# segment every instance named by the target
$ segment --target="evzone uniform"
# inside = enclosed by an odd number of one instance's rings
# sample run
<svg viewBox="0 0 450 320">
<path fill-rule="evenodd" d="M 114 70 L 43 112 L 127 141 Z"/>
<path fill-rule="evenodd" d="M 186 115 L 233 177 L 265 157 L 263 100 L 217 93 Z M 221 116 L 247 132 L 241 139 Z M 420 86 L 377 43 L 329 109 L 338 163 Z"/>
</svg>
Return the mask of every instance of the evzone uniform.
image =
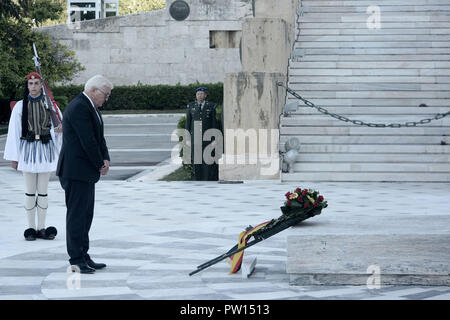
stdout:
<svg viewBox="0 0 450 320">
<path fill-rule="evenodd" d="M 22 171 L 25 182 L 25 209 L 28 220 L 28 229 L 25 230 L 24 235 L 26 240 L 35 240 L 36 238 L 53 239 L 56 235 L 57 231 L 55 227 L 51 227 L 45 228 L 45 223 L 48 205 L 48 200 L 47 196 L 50 174 L 56 170 L 60 148 L 62 143 L 62 133 L 56 133 L 50 115 L 51 111 L 47 109 L 44 103 L 43 94 L 38 97 L 34 98 L 30 95 L 17 102 L 12 111 L 8 131 L 4 154 L 4 159 L 18 162 L 17 170 Z M 61 113 L 59 109 L 56 110 L 61 118 Z M 36 223 L 36 210 L 37 212 L 37 226 Z"/>
</svg>

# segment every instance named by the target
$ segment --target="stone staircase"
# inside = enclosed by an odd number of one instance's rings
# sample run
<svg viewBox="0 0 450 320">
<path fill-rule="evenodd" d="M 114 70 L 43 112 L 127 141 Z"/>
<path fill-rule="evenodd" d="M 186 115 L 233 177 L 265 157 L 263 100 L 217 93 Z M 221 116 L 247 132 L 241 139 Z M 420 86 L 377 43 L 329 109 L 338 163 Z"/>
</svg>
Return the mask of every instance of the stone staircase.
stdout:
<svg viewBox="0 0 450 320">
<path fill-rule="evenodd" d="M 299 34 L 294 48 L 295 56 L 290 60 L 288 86 L 306 99 L 332 112 L 357 120 L 374 123 L 402 123 L 416 121 L 450 111 L 450 0 L 379 0 L 375 2 L 361 0 L 345 1 L 327 0 L 301 1 L 302 14 L 298 18 L 297 25 Z M 347 123 L 322 114 L 300 102 L 299 110 L 287 117 L 282 117 L 280 128 L 280 149 L 284 150 L 284 144 L 290 137 L 297 137 L 302 145 L 294 167 L 294 173 L 282 173 L 282 181 L 391 181 L 450 182 L 450 116 L 424 125 L 398 128 L 371 128 Z M 367 20 L 371 15 L 366 9 L 375 3 L 380 9 L 381 24 L 379 29 L 368 29 Z M 287 94 L 287 104 L 298 100 L 291 95 Z M 424 103 L 429 107 L 418 107 Z"/>
</svg>

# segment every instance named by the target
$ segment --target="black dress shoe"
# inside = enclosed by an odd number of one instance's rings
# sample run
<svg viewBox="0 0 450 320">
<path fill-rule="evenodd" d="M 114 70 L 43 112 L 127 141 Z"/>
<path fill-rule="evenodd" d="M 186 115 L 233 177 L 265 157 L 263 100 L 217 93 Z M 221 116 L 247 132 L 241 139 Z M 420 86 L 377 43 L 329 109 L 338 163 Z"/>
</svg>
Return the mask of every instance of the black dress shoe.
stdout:
<svg viewBox="0 0 450 320">
<path fill-rule="evenodd" d="M 88 259 L 90 260 L 86 260 L 88 261 L 86 262 L 89 267 L 98 270 L 96 269 L 101 269 L 106 267 L 106 264 L 102 263 L 95 263 L 92 259 Z"/>
<path fill-rule="evenodd" d="M 83 263 L 83 264 L 72 265 L 72 272 L 75 272 L 83 274 L 91 274 L 95 273 L 95 269 L 92 268 L 87 265 L 88 264 Z"/>
</svg>

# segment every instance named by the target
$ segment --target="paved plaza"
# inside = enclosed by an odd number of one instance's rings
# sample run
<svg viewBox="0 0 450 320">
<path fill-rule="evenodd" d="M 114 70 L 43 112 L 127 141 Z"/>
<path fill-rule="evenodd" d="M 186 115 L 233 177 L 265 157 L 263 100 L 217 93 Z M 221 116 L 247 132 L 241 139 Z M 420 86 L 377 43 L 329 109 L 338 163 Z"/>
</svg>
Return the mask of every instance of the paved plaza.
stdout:
<svg viewBox="0 0 450 320">
<path fill-rule="evenodd" d="M 367 232 L 367 221 L 378 221 L 376 229 L 387 234 L 450 233 L 450 189 L 448 184 L 376 183 L 303 183 L 299 186 L 318 189 L 329 200 L 329 206 L 320 215 L 270 238 L 246 250 L 245 257 L 257 257 L 258 261 L 254 273 L 248 278 L 243 278 L 240 273 L 228 275 L 229 265 L 223 261 L 190 277 L 188 273 L 195 270 L 196 266 L 227 251 L 236 243 L 238 235 L 244 228 L 279 216 L 284 193 L 295 188 L 295 184 L 263 181 L 238 184 L 220 184 L 216 182 L 166 182 L 141 179 L 126 181 L 100 181 L 96 187 L 96 207 L 93 225 L 90 233 L 91 245 L 90 253 L 94 260 L 106 263 L 108 267 L 91 275 L 81 275 L 80 279 L 67 272 L 68 265 L 65 241 L 65 214 L 64 195 L 58 181 L 50 181 L 48 224 L 56 226 L 59 233 L 54 241 L 39 240 L 28 242 L 22 237 L 26 221 L 23 207 L 22 175 L 6 167 L 1 169 L 0 222 L 0 299 L 318 299 L 450 299 L 450 287 L 402 286 L 383 286 L 378 289 L 370 289 L 366 286 L 291 286 L 286 271 L 286 237 L 290 235 L 341 234 L 363 234 Z M 424 221 L 420 225 L 409 221 Z"/>
<path fill-rule="evenodd" d="M 95 215 L 90 235 L 90 254 L 95 261 L 107 263 L 107 268 L 90 275 L 79 275 L 68 273 L 68 258 L 65 241 L 65 207 L 63 190 L 54 175 L 50 181 L 47 226 L 53 225 L 59 230 L 55 240 L 24 241 L 23 232 L 28 226 L 23 206 L 23 176 L 9 167 L 4 161 L 0 168 L 0 299 L 184 299 L 188 300 L 219 299 L 403 299 L 450 299 L 450 286 L 403 286 L 383 285 L 375 290 L 365 286 L 291 286 L 286 270 L 287 258 L 287 237 L 294 235 L 363 235 L 367 234 L 396 235 L 450 234 L 450 183 L 332 183 L 261 181 L 246 181 L 240 184 L 226 184 L 215 182 L 164 182 L 155 180 L 176 167 L 152 163 L 169 157 L 173 144 L 169 138 L 178 118 L 166 117 L 105 117 L 108 144 L 117 166 L 112 165 L 110 174 L 97 182 Z M 287 191 L 293 191 L 296 187 L 317 189 L 324 195 L 329 204 L 322 214 L 274 236 L 246 250 L 244 260 L 257 257 L 256 269 L 249 278 L 243 278 L 240 272 L 230 275 L 228 262 L 223 261 L 192 276 L 187 275 L 197 266 L 226 252 L 237 243 L 238 235 L 249 225 L 253 226 L 281 215 L 280 207 Z M 125 163 L 134 157 L 139 157 L 138 163 Z M 156 160 L 145 160 L 146 153 Z M 0 145 L 4 146 L 4 135 L 0 140 Z"/>
</svg>

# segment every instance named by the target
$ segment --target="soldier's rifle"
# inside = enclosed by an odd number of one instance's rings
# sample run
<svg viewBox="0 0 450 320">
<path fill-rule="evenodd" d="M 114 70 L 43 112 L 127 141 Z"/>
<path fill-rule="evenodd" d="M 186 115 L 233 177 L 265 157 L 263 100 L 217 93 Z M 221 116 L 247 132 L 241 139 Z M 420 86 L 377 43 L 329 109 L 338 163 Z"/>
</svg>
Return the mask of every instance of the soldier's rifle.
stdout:
<svg viewBox="0 0 450 320">
<path fill-rule="evenodd" d="M 51 111 L 50 113 L 52 122 L 55 129 L 61 124 L 61 116 L 57 108 L 55 107 L 56 103 L 54 99 L 51 91 L 47 83 L 42 75 L 40 68 L 40 59 L 38 55 L 35 43 L 33 43 L 33 49 L 34 53 L 33 60 L 35 65 L 36 71 L 41 77 L 44 100 L 44 104 L 47 109 Z"/>
</svg>

